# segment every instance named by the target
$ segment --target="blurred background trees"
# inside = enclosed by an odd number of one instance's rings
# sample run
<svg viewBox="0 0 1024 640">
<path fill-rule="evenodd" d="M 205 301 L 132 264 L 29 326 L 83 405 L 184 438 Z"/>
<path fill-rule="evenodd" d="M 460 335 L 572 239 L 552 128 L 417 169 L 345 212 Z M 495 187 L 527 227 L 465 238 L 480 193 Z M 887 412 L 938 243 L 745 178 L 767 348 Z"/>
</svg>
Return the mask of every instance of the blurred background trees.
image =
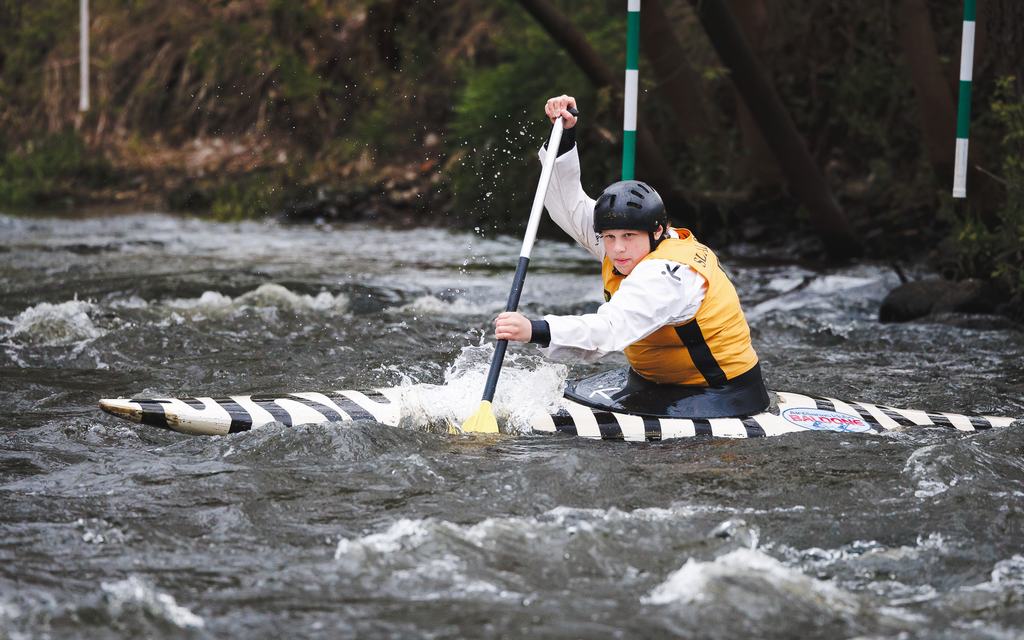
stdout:
<svg viewBox="0 0 1024 640">
<path fill-rule="evenodd" d="M 343 219 L 382 219 L 516 232 L 524 220 L 537 171 L 536 150 L 549 129 L 540 112 L 544 98 L 563 92 L 579 97 L 583 117 L 578 135 L 586 188 L 593 194 L 618 177 L 626 2 L 570 0 L 243 0 L 219 1 L 92 0 L 92 110 L 77 113 L 77 3 L 73 0 L 0 0 L 0 203 L 20 208 L 90 200 L 144 200 L 231 217 L 292 213 Z M 870 256 L 899 258 L 926 250 L 949 275 L 995 278 L 1006 291 L 1024 292 L 1024 187 L 1021 67 L 1024 56 L 1024 6 L 1017 0 L 979 0 L 968 201 L 950 199 L 962 5 L 921 0 L 799 2 L 795 0 L 643 0 L 640 121 L 649 134 L 639 173 L 671 195 L 675 220 L 722 239 L 777 244 L 780 237 L 814 236 L 808 210 L 779 157 L 762 123 L 766 104 L 748 104 L 733 82 L 734 71 L 713 45 L 695 5 L 725 5 L 834 200 Z"/>
</svg>

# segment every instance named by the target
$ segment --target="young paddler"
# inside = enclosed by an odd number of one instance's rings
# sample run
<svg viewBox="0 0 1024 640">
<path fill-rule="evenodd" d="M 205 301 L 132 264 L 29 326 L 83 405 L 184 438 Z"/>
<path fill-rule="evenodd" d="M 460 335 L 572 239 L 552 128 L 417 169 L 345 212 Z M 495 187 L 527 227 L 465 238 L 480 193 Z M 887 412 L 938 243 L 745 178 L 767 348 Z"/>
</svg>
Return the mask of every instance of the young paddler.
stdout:
<svg viewBox="0 0 1024 640">
<path fill-rule="evenodd" d="M 671 227 L 663 201 L 651 185 L 635 180 L 616 182 L 605 189 L 596 201 L 584 193 L 574 131 L 576 100 L 566 94 L 546 101 L 545 112 L 549 118 L 563 117 L 565 129 L 544 204 L 554 222 L 602 263 L 605 303 L 594 313 L 575 316 L 548 315 L 533 322 L 518 312 L 503 312 L 496 320 L 496 338 L 539 344 L 548 358 L 594 360 L 614 351 L 624 351 L 630 365 L 630 386 L 650 392 L 653 385 L 663 385 L 671 393 L 693 396 L 693 412 L 723 417 L 755 414 L 768 406 L 769 399 L 736 290 L 714 252 L 699 242 L 688 229 Z"/>
</svg>

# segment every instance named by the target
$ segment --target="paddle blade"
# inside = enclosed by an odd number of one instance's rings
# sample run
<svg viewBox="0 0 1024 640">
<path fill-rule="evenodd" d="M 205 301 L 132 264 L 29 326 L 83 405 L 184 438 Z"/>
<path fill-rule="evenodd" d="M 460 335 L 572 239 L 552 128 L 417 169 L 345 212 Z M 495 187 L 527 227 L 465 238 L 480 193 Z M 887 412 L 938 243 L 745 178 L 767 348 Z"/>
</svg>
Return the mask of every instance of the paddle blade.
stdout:
<svg viewBox="0 0 1024 640">
<path fill-rule="evenodd" d="M 481 403 L 477 411 L 464 422 L 461 428 L 463 433 L 498 433 L 498 427 L 496 419 L 493 412 L 491 402 L 484 400 Z"/>
</svg>

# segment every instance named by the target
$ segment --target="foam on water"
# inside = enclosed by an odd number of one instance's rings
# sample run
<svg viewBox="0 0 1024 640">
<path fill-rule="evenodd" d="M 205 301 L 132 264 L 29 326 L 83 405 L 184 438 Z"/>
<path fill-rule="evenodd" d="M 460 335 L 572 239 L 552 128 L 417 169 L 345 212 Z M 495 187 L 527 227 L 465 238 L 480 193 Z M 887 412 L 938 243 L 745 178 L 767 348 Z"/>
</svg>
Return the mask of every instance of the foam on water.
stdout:
<svg viewBox="0 0 1024 640">
<path fill-rule="evenodd" d="M 487 572 L 476 569 L 471 555 L 446 543 L 465 537 L 460 534 L 461 527 L 442 521 L 401 519 L 391 525 L 387 531 L 352 540 L 343 539 L 338 542 L 334 556 L 339 570 L 352 575 L 379 580 L 382 588 L 414 600 L 427 600 L 446 598 L 520 599 L 521 595 L 510 591 L 488 579 Z"/>
<path fill-rule="evenodd" d="M 102 544 L 119 544 L 124 542 L 128 538 L 121 529 L 100 518 L 88 518 L 90 519 L 79 518 L 74 524 L 75 528 L 81 531 L 82 540 L 87 543 L 99 545 Z"/>
<path fill-rule="evenodd" d="M 124 580 L 110 583 L 105 582 L 100 585 L 104 593 L 104 600 L 112 616 L 116 619 L 137 611 L 148 617 L 168 622 L 180 628 L 202 628 L 205 624 L 204 620 L 186 608 L 179 605 L 171 595 L 158 591 L 136 576 L 132 576 Z"/>
<path fill-rule="evenodd" d="M 943 455 L 941 445 L 929 445 L 915 450 L 910 456 L 904 466 L 903 473 L 909 476 L 916 484 L 914 495 L 918 498 L 931 498 L 946 492 L 952 487 L 942 476 L 941 469 L 936 469 L 937 465 L 949 462 L 950 454 Z M 949 481 L 955 485 L 957 481 L 955 477 Z"/>
<path fill-rule="evenodd" d="M 904 607 L 926 603 L 942 606 L 943 592 L 933 584 L 936 572 L 929 567 L 942 566 L 950 562 L 956 563 L 965 551 L 939 532 L 918 536 L 914 544 L 888 546 L 874 540 L 858 540 L 834 549 L 811 548 L 797 549 L 782 545 L 769 545 L 791 564 L 812 575 L 829 579 L 842 588 L 858 593 L 870 594 L 875 603 L 884 603 L 885 607 Z"/>
<path fill-rule="evenodd" d="M 0 601 L 0 637 L 16 639 L 27 638 L 102 637 L 195 637 L 205 631 L 206 621 L 178 603 L 170 594 L 158 590 L 141 577 L 132 575 L 125 579 L 101 582 L 98 589 L 90 587 L 84 592 L 57 595 L 47 590 L 31 589 L 9 589 Z"/>
<path fill-rule="evenodd" d="M 417 384 L 402 388 L 402 426 L 421 430 L 446 429 L 449 423 L 460 425 L 479 408 L 495 345 L 489 343 L 479 346 L 465 346 L 447 371 L 443 385 Z M 547 413 L 556 409 L 564 388 L 568 369 L 564 365 L 552 363 L 538 356 L 510 352 L 505 359 L 492 405 L 502 431 L 508 433 L 529 433 L 531 420 L 539 413 Z"/>
<path fill-rule="evenodd" d="M 873 304 L 881 300 L 891 286 L 891 280 L 896 278 L 873 268 L 853 269 L 850 273 L 828 275 L 815 278 L 805 287 L 800 287 L 804 279 L 793 277 L 775 278 L 767 285 L 768 289 L 780 292 L 780 295 L 772 297 L 760 303 L 744 309 L 745 317 L 752 323 L 771 318 L 785 318 L 796 312 L 808 312 L 814 315 L 831 318 L 848 314 L 849 308 L 837 309 L 836 300 L 841 299 L 845 308 L 853 304 Z"/>
<path fill-rule="evenodd" d="M 742 548 L 731 551 L 707 563 L 690 558 L 681 568 L 669 575 L 666 580 L 641 599 L 644 604 L 664 605 L 671 604 L 696 604 L 721 599 L 736 601 L 744 595 L 756 596 L 758 592 L 815 603 L 825 608 L 853 615 L 858 610 L 857 597 L 830 583 L 808 577 L 798 570 L 787 567 L 766 553 L 753 549 Z"/>
<path fill-rule="evenodd" d="M 323 290 L 315 296 L 296 293 L 281 285 L 273 283 L 266 283 L 253 290 L 233 298 L 217 291 L 206 291 L 198 298 L 171 299 L 164 301 L 163 305 L 176 311 L 183 312 L 195 319 L 202 317 L 224 317 L 240 310 L 258 308 L 267 308 L 295 312 L 319 312 L 335 314 L 346 313 L 349 303 L 348 297 L 341 293 L 335 295 Z"/>
<path fill-rule="evenodd" d="M 159 302 L 160 309 L 170 310 L 170 316 L 163 322 L 178 325 L 188 322 L 201 322 L 207 319 L 222 319 L 237 318 L 247 313 L 255 313 L 263 323 L 273 324 L 280 321 L 282 314 L 321 313 L 332 315 L 340 315 L 348 312 L 349 297 L 342 293 L 335 295 L 323 290 L 314 296 L 296 293 L 281 285 L 268 283 L 234 298 L 217 291 L 206 291 L 198 298 L 175 298 Z"/>
<path fill-rule="evenodd" d="M 931 577 L 928 572 L 918 572 L 918 568 L 930 566 L 958 552 L 942 533 L 919 535 L 915 543 L 910 545 L 888 546 L 873 540 L 857 540 L 838 548 L 830 549 L 816 548 L 796 549 L 783 545 L 771 545 L 789 562 L 819 577 L 827 576 L 849 589 L 866 589 L 888 601 L 892 606 L 933 599 L 938 592 L 928 581 Z"/>
<path fill-rule="evenodd" d="M 393 553 L 412 546 L 418 546 L 428 535 L 427 522 L 422 520 L 401 519 L 392 524 L 387 531 L 368 535 L 357 539 L 340 539 L 335 550 L 334 558 L 339 561 L 346 560 L 350 562 L 364 560 L 371 553 L 381 554 L 388 553 Z"/>
<path fill-rule="evenodd" d="M 411 302 L 396 308 L 389 309 L 389 311 L 396 312 L 420 314 L 431 316 L 436 315 L 453 316 L 466 316 L 496 314 L 500 309 L 489 304 L 471 302 L 462 297 L 447 301 L 431 295 L 425 295 L 417 298 Z"/>
<path fill-rule="evenodd" d="M 647 582 L 649 572 L 657 567 L 656 540 L 666 533 L 692 530 L 695 518 L 715 517 L 716 508 L 684 505 L 671 508 L 644 508 L 632 510 L 556 507 L 536 516 L 511 516 L 486 518 L 474 524 L 461 524 L 435 518 L 397 519 L 381 531 L 338 540 L 334 554 L 335 566 L 344 581 L 360 580 L 375 590 L 383 590 L 404 599 L 427 600 L 443 598 L 523 599 L 524 586 L 541 574 L 548 587 L 556 590 L 600 575 L 617 582 Z M 711 543 L 718 546 L 731 544 L 719 539 Z"/>
<path fill-rule="evenodd" d="M 7 338 L 19 343 L 41 346 L 54 346 L 75 344 L 102 336 L 105 332 L 93 323 L 89 313 L 95 312 L 95 304 L 75 299 L 63 303 L 53 304 L 44 302 L 26 309 L 12 319 L 4 319 L 4 323 L 10 327 L 6 333 Z"/>
<path fill-rule="evenodd" d="M 116 309 L 144 309 L 149 307 L 149 303 L 144 299 L 137 295 L 133 295 L 128 298 L 120 298 L 116 299 L 110 303 L 110 307 Z"/>
<path fill-rule="evenodd" d="M 479 545 L 492 545 L 510 531 L 517 536 L 545 538 L 553 543 L 556 537 L 570 537 L 582 532 L 592 532 L 601 527 L 615 528 L 628 523 L 664 523 L 670 525 L 697 515 L 718 511 L 708 507 L 682 505 L 672 508 L 641 508 L 633 510 L 582 508 L 559 506 L 533 517 L 520 517 L 486 518 L 475 524 L 463 525 L 430 518 L 412 520 L 402 519 L 395 521 L 384 531 L 350 539 L 340 539 L 335 550 L 335 560 L 358 561 L 364 560 L 371 554 L 390 554 L 402 551 L 407 552 L 428 544 L 438 536 L 454 537 Z"/>
<path fill-rule="evenodd" d="M 794 290 L 806 281 L 806 276 L 790 276 L 782 276 L 773 278 L 766 284 L 767 289 L 781 293 L 788 293 Z"/>
<path fill-rule="evenodd" d="M 1009 558 L 998 562 L 993 567 L 990 580 L 973 586 L 972 589 L 995 591 L 1015 590 L 1019 593 L 1024 593 L 1024 556 L 1017 554 Z"/>
<path fill-rule="evenodd" d="M 914 497 L 924 500 L 947 494 L 952 495 L 975 490 L 984 484 L 995 488 L 1006 484 L 1006 477 L 1018 477 L 1024 470 L 1024 464 L 1013 449 L 1005 450 L 980 445 L 976 439 L 965 441 L 944 441 L 917 448 L 911 453 L 901 471 L 914 485 Z"/>
<path fill-rule="evenodd" d="M 334 558 L 355 570 L 362 570 L 375 562 L 412 562 L 419 549 L 430 555 L 440 551 L 435 545 L 442 539 L 456 540 L 456 544 L 465 543 L 496 550 L 513 538 L 542 539 L 552 548 L 581 535 L 602 538 L 609 530 L 620 534 L 627 528 L 669 528 L 678 530 L 681 525 L 699 516 L 715 517 L 728 509 L 713 506 L 680 504 L 669 508 L 654 507 L 625 510 L 614 508 L 604 509 L 557 506 L 536 516 L 515 516 L 486 518 L 474 524 L 464 525 L 432 518 L 396 520 L 383 531 L 353 538 L 341 538 L 337 544 Z M 728 520 L 710 531 L 707 538 L 722 538 L 718 531 L 731 526 L 736 521 Z M 393 554 L 405 554 L 404 561 Z"/>
</svg>

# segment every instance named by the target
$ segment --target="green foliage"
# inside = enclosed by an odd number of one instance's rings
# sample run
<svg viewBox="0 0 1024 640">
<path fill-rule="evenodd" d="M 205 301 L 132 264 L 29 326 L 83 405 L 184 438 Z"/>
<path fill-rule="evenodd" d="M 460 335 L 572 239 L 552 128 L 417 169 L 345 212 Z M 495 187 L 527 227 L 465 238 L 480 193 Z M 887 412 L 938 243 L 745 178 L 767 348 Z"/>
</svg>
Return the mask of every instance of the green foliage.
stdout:
<svg viewBox="0 0 1024 640">
<path fill-rule="evenodd" d="M 915 214 L 929 216 L 936 206 L 935 177 L 929 166 L 921 136 L 921 120 L 897 24 L 898 8 L 880 12 L 877 4 L 867 0 L 839 0 L 805 5 L 794 0 L 786 0 L 774 8 L 773 23 L 784 27 L 767 36 L 758 53 L 762 63 L 769 72 L 789 113 L 820 165 L 831 168 L 831 183 L 844 207 L 861 208 L 871 217 L 896 217 L 911 225 Z M 949 16 L 959 18 L 959 6 L 936 6 L 930 9 L 936 29 L 941 29 Z M 845 186 L 852 183 L 868 184 L 870 189 L 850 189 L 858 195 L 844 199 Z M 940 32 L 943 44 L 948 44 L 955 35 Z"/>
<path fill-rule="evenodd" d="M 617 178 L 621 148 L 596 138 L 597 127 L 608 123 L 602 121 L 602 106 L 606 108 L 607 98 L 599 95 L 567 54 L 514 2 L 503 1 L 497 4 L 503 12 L 500 31 L 492 36 L 498 61 L 490 65 L 462 67 L 462 90 L 458 96 L 450 126 L 455 160 L 450 172 L 457 222 L 512 234 L 526 224 L 540 170 L 537 152 L 552 130 L 542 111 L 545 100 L 562 92 L 576 97 L 582 114 L 577 131 L 584 177 L 588 189 L 599 189 Z M 612 69 L 617 55 L 621 67 L 625 14 L 610 18 L 602 5 L 589 8 L 582 3 L 560 3 L 574 5 L 573 22 L 587 33 L 592 43 L 615 42 L 603 50 Z"/>
<path fill-rule="evenodd" d="M 54 202 L 66 196 L 76 187 L 106 187 L 113 179 L 113 170 L 105 159 L 90 152 L 75 131 L 68 130 L 57 134 L 48 135 L 25 143 L 21 148 L 4 151 L 0 158 L 0 204 L 15 207 L 33 206 Z"/>
<path fill-rule="evenodd" d="M 411 142 L 410 126 L 416 122 L 410 119 L 409 104 L 404 100 L 396 100 L 395 95 L 389 90 L 391 82 L 386 76 L 374 76 L 364 80 L 369 92 L 360 109 L 353 115 L 350 133 L 346 137 L 355 142 L 351 146 L 360 150 L 350 157 L 354 159 L 362 149 L 369 149 L 373 156 L 385 156 L 399 152 Z M 399 126 L 399 122 L 406 124 Z"/>
<path fill-rule="evenodd" d="M 204 180 L 192 180 L 169 195 L 169 204 L 172 209 L 186 211 L 207 211 L 219 220 L 230 221 L 257 218 L 281 212 L 289 204 L 311 196 L 311 189 L 307 187 L 308 177 L 300 166 L 290 165 L 279 168 L 254 171 L 244 175 Z"/>
<path fill-rule="evenodd" d="M 21 0 L 0 0 L 0 139 L 15 136 L 25 130 L 19 121 L 22 114 L 37 111 L 43 101 L 44 85 L 47 74 L 43 69 L 44 62 L 58 46 L 62 39 L 66 40 L 68 35 L 77 33 L 74 27 L 78 12 L 61 3 L 51 1 L 37 2 L 25 2 Z"/>
<path fill-rule="evenodd" d="M 1000 80 L 996 100 L 992 103 L 993 112 L 1004 127 L 1002 174 L 1006 183 L 1006 201 L 999 215 L 999 225 L 996 231 L 998 237 L 994 275 L 1003 282 L 1024 305 L 1024 102 L 1012 76 Z"/>
<path fill-rule="evenodd" d="M 221 218 L 251 217 L 283 209 L 318 181 L 338 190 L 360 189 L 402 176 L 451 192 L 455 202 L 449 218 L 431 217 L 423 221 L 514 233 L 525 223 L 540 168 L 536 152 L 551 130 L 541 110 L 545 98 L 564 92 L 578 97 L 583 117 L 577 131 L 585 189 L 592 195 L 619 176 L 621 147 L 620 94 L 609 88 L 597 90 L 565 52 L 515 0 L 331 0 L 267 0 L 259 2 L 92 0 L 93 111 L 77 114 L 77 10 L 68 0 L 0 0 L 0 203 L 31 207 L 110 180 L 110 168 L 88 151 L 68 125 L 89 133 L 90 145 L 124 146 L 134 136 L 157 148 L 184 144 L 196 137 L 221 136 L 255 144 L 249 161 L 220 165 L 242 175 L 209 177 L 170 195 L 172 207 L 211 211 Z M 873 0 L 833 0 L 824 4 L 782 0 L 764 4 L 763 29 L 752 37 L 757 57 L 814 157 L 859 231 L 873 232 L 873 248 L 890 238 L 921 237 L 923 247 L 953 226 L 951 255 L 959 273 L 997 278 L 1013 291 L 1024 292 L 1024 165 L 1024 114 L 1017 85 L 976 82 L 972 149 L 1003 147 L 999 159 L 982 160 L 1007 185 L 986 210 L 961 211 L 934 225 L 936 208 L 953 208 L 924 150 L 917 103 L 905 59 L 897 3 L 881 11 Z M 700 209 L 728 216 L 739 197 L 751 193 L 777 201 L 786 186 L 753 162 L 769 163 L 739 129 L 735 87 L 688 3 L 662 1 L 712 121 L 708 134 L 687 140 L 648 58 L 641 57 L 641 122 L 653 132 L 680 188 L 720 202 Z M 625 44 L 624 5 L 582 0 L 549 0 L 587 39 L 615 75 L 622 74 Z M 955 68 L 961 22 L 958 4 L 928 4 L 940 56 Z M 797 206 L 764 213 L 786 228 L 804 228 Z M 268 150 L 283 150 L 301 164 L 281 169 Z M 977 64 L 980 78 L 1002 54 L 982 52 Z M 146 165 L 146 176 L 178 175 L 180 168 Z"/>
<path fill-rule="evenodd" d="M 315 146 L 323 134 L 311 126 L 315 120 L 334 122 L 340 112 L 338 88 L 324 78 L 321 60 L 304 44 L 322 40 L 329 21 L 321 3 L 275 0 L 264 10 L 252 10 L 236 17 L 201 21 L 200 25 L 191 24 L 171 9 L 152 3 L 143 12 L 163 26 L 171 43 L 166 53 L 156 56 L 144 49 L 135 63 L 130 59 L 118 61 L 132 73 L 155 76 L 161 81 L 146 87 L 137 83 L 125 94 L 117 97 L 142 129 L 170 130 L 183 135 L 193 135 L 197 130 L 232 134 L 257 129 L 286 131 L 299 140 Z M 174 113 L 174 127 L 168 127 L 163 118 L 152 118 Z"/>
<path fill-rule="evenodd" d="M 994 216 L 982 216 L 969 210 L 956 219 L 954 249 L 958 269 L 964 275 L 995 279 L 1009 292 L 1024 309 L 1024 103 L 1014 77 L 1005 77 L 998 81 L 994 100 L 991 105 L 992 113 L 1002 132 L 1002 177 L 1006 195 L 1004 203 Z"/>
</svg>

